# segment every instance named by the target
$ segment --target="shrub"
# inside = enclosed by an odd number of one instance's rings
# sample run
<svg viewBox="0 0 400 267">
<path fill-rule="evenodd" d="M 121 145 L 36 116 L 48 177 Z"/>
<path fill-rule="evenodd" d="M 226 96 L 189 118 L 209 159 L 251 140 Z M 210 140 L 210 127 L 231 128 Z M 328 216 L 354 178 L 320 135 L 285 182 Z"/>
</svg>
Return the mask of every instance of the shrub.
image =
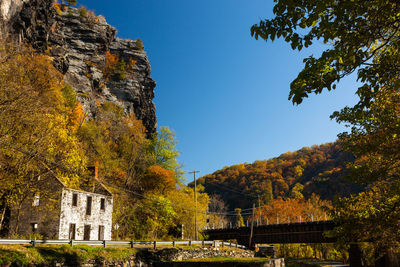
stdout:
<svg viewBox="0 0 400 267">
<path fill-rule="evenodd" d="M 132 74 L 134 73 L 134 68 L 137 62 L 131 58 L 130 57 L 127 65 L 127 72 L 128 72 Z"/>
<path fill-rule="evenodd" d="M 116 67 L 116 69 L 114 74 L 114 78 L 119 81 L 122 80 L 124 80 L 126 76 L 126 64 L 124 60 L 122 59 L 121 61 L 120 59 Z"/>
<path fill-rule="evenodd" d="M 77 0 L 69 0 L 67 1 L 69 6 L 73 5 L 73 6 L 77 5 Z"/>
<path fill-rule="evenodd" d="M 63 12 L 61 8 L 61 4 L 59 3 L 54 3 L 54 4 L 53 6 L 58 15 L 62 15 Z"/>
<path fill-rule="evenodd" d="M 122 58 L 121 61 L 118 54 L 113 54 L 107 51 L 105 57 L 105 63 L 103 71 L 104 76 L 106 81 L 111 80 L 109 79 L 118 80 L 116 81 L 124 80 L 126 77 L 126 63 Z"/>
<path fill-rule="evenodd" d="M 136 46 L 136 49 L 140 51 L 143 51 L 144 49 L 143 43 L 141 39 L 137 39 L 135 42 Z"/>
<path fill-rule="evenodd" d="M 79 10 L 80 17 L 83 18 L 87 18 L 88 14 L 87 15 L 87 10 L 86 8 L 82 6 Z"/>
</svg>

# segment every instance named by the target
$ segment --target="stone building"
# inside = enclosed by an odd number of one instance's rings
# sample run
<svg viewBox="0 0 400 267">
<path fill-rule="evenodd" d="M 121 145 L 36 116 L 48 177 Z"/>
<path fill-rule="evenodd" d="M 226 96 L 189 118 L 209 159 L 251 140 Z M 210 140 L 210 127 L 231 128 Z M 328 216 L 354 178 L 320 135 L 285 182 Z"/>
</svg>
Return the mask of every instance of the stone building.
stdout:
<svg viewBox="0 0 400 267">
<path fill-rule="evenodd" d="M 28 237 L 37 234 L 45 238 L 56 239 L 91 240 L 111 240 L 113 204 L 113 199 L 112 195 L 106 188 L 96 181 L 80 186 L 80 190 L 69 188 L 61 181 L 57 178 L 53 176 L 39 182 L 38 186 L 39 190 L 22 201 L 18 207 L 13 207 L 11 211 L 10 228 L 10 234 Z"/>
</svg>

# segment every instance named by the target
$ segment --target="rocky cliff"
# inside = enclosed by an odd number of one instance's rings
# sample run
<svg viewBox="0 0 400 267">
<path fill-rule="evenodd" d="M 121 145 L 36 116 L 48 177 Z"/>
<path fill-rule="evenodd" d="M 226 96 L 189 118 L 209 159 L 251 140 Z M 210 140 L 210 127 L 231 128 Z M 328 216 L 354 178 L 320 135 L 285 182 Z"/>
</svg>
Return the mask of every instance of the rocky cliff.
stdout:
<svg viewBox="0 0 400 267">
<path fill-rule="evenodd" d="M 110 101 L 123 107 L 126 113 L 134 113 L 137 119 L 141 119 L 149 134 L 155 132 L 156 123 L 155 106 L 153 102 L 155 83 L 150 75 L 151 67 L 140 40 L 135 41 L 116 38 L 116 29 L 109 25 L 103 16 L 96 16 L 91 12 L 84 9 L 78 9 L 55 3 L 51 0 L 0 0 L 0 31 L 3 36 L 7 35 L 15 40 L 28 43 L 40 52 L 45 53 L 53 58 L 54 65 L 64 76 L 65 82 L 74 88 L 86 114 L 90 117 L 95 117 L 98 105 L 106 101 Z M 107 67 L 108 63 L 118 69 L 118 75 L 113 75 Z M 111 64 L 106 62 L 107 58 L 112 58 Z"/>
</svg>

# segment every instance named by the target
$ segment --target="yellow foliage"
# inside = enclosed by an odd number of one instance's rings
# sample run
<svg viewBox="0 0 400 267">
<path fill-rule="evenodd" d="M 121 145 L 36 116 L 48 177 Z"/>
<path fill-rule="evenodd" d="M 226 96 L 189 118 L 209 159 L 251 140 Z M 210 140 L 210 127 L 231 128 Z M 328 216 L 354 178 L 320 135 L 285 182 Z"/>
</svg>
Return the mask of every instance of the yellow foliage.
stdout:
<svg viewBox="0 0 400 267">
<path fill-rule="evenodd" d="M 61 8 L 61 4 L 59 3 L 54 3 L 53 6 L 56 11 L 58 15 L 62 15 L 63 12 Z"/>
<path fill-rule="evenodd" d="M 174 210 L 175 210 L 177 214 L 176 223 L 178 225 L 184 224 L 184 237 L 188 239 L 190 238 L 194 238 L 195 228 L 195 212 L 196 210 L 197 224 L 197 228 L 199 232 L 201 228 L 202 230 L 206 224 L 206 213 L 208 206 L 210 200 L 208 195 L 204 193 L 197 192 L 197 210 L 194 208 L 196 207 L 194 199 L 194 189 L 187 187 L 183 187 L 168 193 L 168 198 L 174 206 Z"/>
<path fill-rule="evenodd" d="M 79 183 L 79 177 L 75 174 L 66 171 L 42 159 L 44 158 L 59 163 L 75 171 L 82 171 L 86 163 L 86 159 L 76 137 L 72 133 L 68 126 L 68 114 L 66 106 L 66 101 L 62 94 L 63 82 L 62 76 L 53 66 L 49 57 L 35 54 L 31 49 L 4 45 L 0 50 L 0 142 L 0 158 L 2 167 L 0 171 L 0 193 L 9 192 L 8 188 L 14 188 L 13 194 L 6 196 L 9 201 L 16 201 L 31 193 L 34 189 L 35 179 L 41 175 L 43 180 L 47 176 L 55 174 L 67 184 L 76 187 Z M 21 148 L 22 150 L 12 149 L 8 144 Z"/>
</svg>

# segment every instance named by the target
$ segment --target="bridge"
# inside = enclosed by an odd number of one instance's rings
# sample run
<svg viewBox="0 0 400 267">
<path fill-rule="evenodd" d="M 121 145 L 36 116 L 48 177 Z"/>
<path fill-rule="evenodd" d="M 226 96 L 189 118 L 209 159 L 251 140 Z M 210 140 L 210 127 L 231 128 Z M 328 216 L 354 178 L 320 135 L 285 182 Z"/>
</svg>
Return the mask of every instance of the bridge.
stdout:
<svg viewBox="0 0 400 267">
<path fill-rule="evenodd" d="M 323 233 L 332 229 L 337 225 L 332 221 L 318 221 L 314 222 L 295 223 L 281 224 L 277 224 L 258 226 L 253 228 L 252 241 L 251 248 L 256 244 L 276 244 L 299 243 L 334 243 L 337 239 L 326 237 Z M 237 240 L 238 243 L 242 245 L 249 246 L 251 229 L 250 227 L 238 227 L 240 228 L 222 229 L 214 229 L 204 230 L 208 240 Z"/>
</svg>

